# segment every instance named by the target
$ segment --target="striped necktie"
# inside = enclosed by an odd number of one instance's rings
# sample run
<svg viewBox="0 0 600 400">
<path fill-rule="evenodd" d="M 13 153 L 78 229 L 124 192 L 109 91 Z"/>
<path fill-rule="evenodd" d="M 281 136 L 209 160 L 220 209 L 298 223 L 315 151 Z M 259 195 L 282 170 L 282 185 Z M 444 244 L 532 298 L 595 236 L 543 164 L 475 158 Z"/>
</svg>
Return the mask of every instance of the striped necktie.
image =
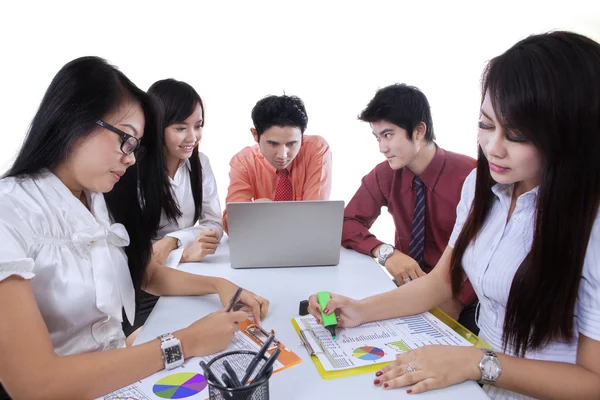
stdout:
<svg viewBox="0 0 600 400">
<path fill-rule="evenodd" d="M 293 201 L 293 195 L 292 184 L 289 178 L 289 172 L 286 168 L 277 170 L 278 180 L 276 188 L 274 201 Z"/>
<path fill-rule="evenodd" d="M 424 186 L 422 180 L 416 175 L 413 180 L 413 186 L 416 194 L 412 226 L 409 249 L 409 256 L 414 259 L 422 266 L 424 253 L 425 225 L 425 206 Z"/>
</svg>

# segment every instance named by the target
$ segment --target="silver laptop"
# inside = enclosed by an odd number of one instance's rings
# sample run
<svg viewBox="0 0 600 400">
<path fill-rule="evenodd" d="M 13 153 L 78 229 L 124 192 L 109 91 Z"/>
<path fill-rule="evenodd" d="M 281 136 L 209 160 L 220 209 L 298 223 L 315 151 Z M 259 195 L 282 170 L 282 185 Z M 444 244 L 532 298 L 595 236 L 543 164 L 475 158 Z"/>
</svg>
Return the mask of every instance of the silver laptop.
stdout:
<svg viewBox="0 0 600 400">
<path fill-rule="evenodd" d="M 287 267 L 338 265 L 339 263 L 344 206 L 344 201 L 291 201 L 289 202 L 260 202 L 228 203 L 227 207 L 231 266 L 235 268 Z"/>
</svg>

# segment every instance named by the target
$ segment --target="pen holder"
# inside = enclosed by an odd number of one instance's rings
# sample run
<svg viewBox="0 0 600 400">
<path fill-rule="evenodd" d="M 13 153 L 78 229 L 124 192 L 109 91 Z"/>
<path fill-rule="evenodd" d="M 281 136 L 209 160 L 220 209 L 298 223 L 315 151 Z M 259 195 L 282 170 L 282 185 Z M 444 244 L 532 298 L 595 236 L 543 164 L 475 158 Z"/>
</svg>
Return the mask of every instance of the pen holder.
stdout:
<svg viewBox="0 0 600 400">
<path fill-rule="evenodd" d="M 269 400 L 269 380 L 273 372 L 271 367 L 264 376 L 255 381 L 256 373 L 260 371 L 266 360 L 263 356 L 251 376 L 252 383 L 241 387 L 231 388 L 224 385 L 221 376 L 227 372 L 222 362 L 227 361 L 235 372 L 240 380 L 243 378 L 249 365 L 258 352 L 240 350 L 224 353 L 213 358 L 207 365 L 212 375 L 217 377 L 218 382 L 214 382 L 206 376 L 206 378 L 209 388 L 209 400 Z"/>
</svg>

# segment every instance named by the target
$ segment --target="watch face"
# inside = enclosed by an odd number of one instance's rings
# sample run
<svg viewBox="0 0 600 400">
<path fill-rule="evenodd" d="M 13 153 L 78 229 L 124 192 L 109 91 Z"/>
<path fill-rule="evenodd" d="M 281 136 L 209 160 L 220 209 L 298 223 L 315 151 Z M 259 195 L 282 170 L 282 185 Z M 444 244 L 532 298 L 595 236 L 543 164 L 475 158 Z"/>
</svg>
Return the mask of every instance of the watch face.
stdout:
<svg viewBox="0 0 600 400">
<path fill-rule="evenodd" d="M 380 247 L 380 252 L 383 256 L 387 256 L 393 253 L 394 249 L 392 246 L 388 245 L 384 245 Z"/>
<path fill-rule="evenodd" d="M 181 348 L 179 345 L 175 345 L 164 349 L 165 353 L 166 362 L 167 364 L 171 364 L 181 360 L 182 359 L 182 355 Z"/>
<path fill-rule="evenodd" d="M 492 359 L 487 359 L 483 364 L 483 373 L 486 378 L 490 378 L 493 379 L 497 378 L 501 371 L 500 367 L 496 361 Z"/>
</svg>

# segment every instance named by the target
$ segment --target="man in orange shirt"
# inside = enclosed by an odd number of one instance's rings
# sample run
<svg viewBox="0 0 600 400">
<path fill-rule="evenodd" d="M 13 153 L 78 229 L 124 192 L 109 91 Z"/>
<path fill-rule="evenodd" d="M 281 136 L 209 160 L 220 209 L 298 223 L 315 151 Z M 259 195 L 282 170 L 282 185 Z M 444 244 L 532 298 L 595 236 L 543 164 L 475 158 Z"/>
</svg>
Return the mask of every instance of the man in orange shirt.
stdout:
<svg viewBox="0 0 600 400">
<path fill-rule="evenodd" d="M 251 132 L 257 144 L 243 149 L 233 157 L 230 163 L 230 182 L 226 202 L 322 200 L 330 199 L 332 158 L 328 143 L 320 136 L 304 135 L 308 120 L 305 108 L 301 99 L 295 96 L 267 96 L 256 103 L 252 111 L 253 128 Z M 223 216 L 224 230 L 228 231 L 226 209 Z"/>
</svg>

